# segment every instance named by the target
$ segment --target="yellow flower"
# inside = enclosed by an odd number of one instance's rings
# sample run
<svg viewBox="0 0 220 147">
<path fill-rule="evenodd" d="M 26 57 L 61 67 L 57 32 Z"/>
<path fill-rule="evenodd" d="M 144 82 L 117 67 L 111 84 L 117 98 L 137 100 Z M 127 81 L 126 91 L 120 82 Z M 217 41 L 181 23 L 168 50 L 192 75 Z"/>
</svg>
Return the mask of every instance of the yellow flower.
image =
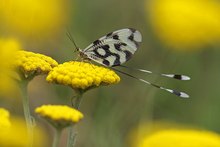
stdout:
<svg viewBox="0 0 220 147">
<path fill-rule="evenodd" d="M 67 62 L 59 65 L 52 70 L 48 75 L 46 79 L 49 82 L 53 82 L 59 84 L 68 85 L 72 87 L 74 89 L 81 89 L 85 90 L 102 85 L 116 84 L 120 81 L 120 77 L 113 71 L 107 68 L 106 68 L 88 63 L 83 62 L 71 61 L 72 62 Z"/>
<path fill-rule="evenodd" d="M 9 113 L 6 109 L 2 108 L 0 108 L 0 131 L 2 131 L 2 129 L 6 129 L 10 127 L 11 125 L 9 118 L 10 114 Z"/>
<path fill-rule="evenodd" d="M 7 70 L 4 68 L 10 68 L 12 63 L 13 63 L 16 51 L 20 50 L 21 47 L 18 41 L 12 38 L 5 39 L 1 38 L 0 39 L 0 62 L 1 70 Z"/>
<path fill-rule="evenodd" d="M 220 40 L 220 2 L 216 0 L 155 0 L 150 3 L 146 1 L 146 11 L 149 12 L 149 18 L 155 31 L 157 35 L 165 44 L 178 50 L 194 50 L 211 44 L 218 43 Z"/>
<path fill-rule="evenodd" d="M 173 129 L 185 129 L 185 128 L 189 129 L 191 127 L 183 125 L 174 123 L 173 122 L 169 122 L 160 120 L 161 121 L 149 122 L 142 122 L 136 127 L 132 129 L 128 135 L 127 140 L 128 138 L 128 142 L 131 146 L 132 147 L 137 147 L 141 146 L 140 143 L 148 136 L 154 133 L 162 130 Z"/>
<path fill-rule="evenodd" d="M 220 135 L 213 132 L 197 130 L 190 130 L 192 129 L 186 130 L 171 129 L 169 130 L 165 130 L 159 131 L 150 135 L 145 137 L 140 143 L 137 147 L 163 147 L 161 146 L 168 147 L 219 147 L 220 145 Z"/>
<path fill-rule="evenodd" d="M 59 30 L 64 27 L 68 17 L 68 1 L 59 0 L 53 1 L 55 0 L 1 0 L 0 10 L 1 24 L 3 26 L 8 30 L 16 31 L 17 32 L 23 34 L 21 35 L 35 36 L 37 35 L 42 37 L 43 36 L 49 34 L 51 35 Z"/>
<path fill-rule="evenodd" d="M 43 106 L 36 108 L 35 111 L 38 114 L 42 117 L 49 121 L 50 123 L 56 127 L 61 128 L 59 127 L 63 128 L 69 126 L 78 122 L 83 118 L 83 114 L 79 111 L 73 108 L 69 107 L 65 105 L 43 105 Z"/>
<path fill-rule="evenodd" d="M 22 76 L 25 78 L 29 78 L 37 75 L 44 74 L 45 74 L 52 70 L 52 68 L 58 65 L 58 63 L 50 57 L 46 56 L 42 54 L 35 53 L 26 51 L 18 51 L 15 58 L 15 64 L 16 68 L 18 68 L 20 76 Z"/>
<path fill-rule="evenodd" d="M 2 95 L 6 95 L 11 94 L 15 87 L 14 88 L 14 84 L 10 77 L 12 70 L 11 66 L 14 64 L 14 60 L 16 52 L 19 50 L 20 50 L 21 46 L 19 42 L 15 39 L 11 38 L 6 39 L 2 38 L 0 38 L 0 74 L 0 94 Z"/>
<path fill-rule="evenodd" d="M 18 117 L 12 117 L 10 118 L 11 122 L 11 126 L 8 128 L 0 131 L 0 146 L 3 147 L 27 147 L 29 142 L 27 138 L 28 138 L 26 127 L 26 124 L 24 120 Z M 47 140 L 48 140 L 47 136 L 45 135 L 46 133 L 43 129 L 39 127 L 39 125 L 35 127 L 34 132 L 34 140 L 33 147 L 48 146 Z"/>
</svg>

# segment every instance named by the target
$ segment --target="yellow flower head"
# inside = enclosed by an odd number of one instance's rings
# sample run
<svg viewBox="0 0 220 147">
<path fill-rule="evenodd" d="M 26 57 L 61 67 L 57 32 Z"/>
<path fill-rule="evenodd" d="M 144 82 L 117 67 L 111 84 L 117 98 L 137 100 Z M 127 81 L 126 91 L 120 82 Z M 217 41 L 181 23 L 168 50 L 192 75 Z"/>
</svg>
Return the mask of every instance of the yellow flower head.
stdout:
<svg viewBox="0 0 220 147">
<path fill-rule="evenodd" d="M 140 143 L 137 147 L 163 147 L 161 146 L 168 147 L 219 147 L 220 145 L 220 136 L 217 134 L 212 132 L 196 130 L 185 130 L 171 129 L 169 130 L 165 130 L 159 131 L 150 135 L 145 137 Z"/>
<path fill-rule="evenodd" d="M 13 116 L 9 119 L 11 119 L 11 124 L 9 128 L 2 130 L 0 130 L 0 146 L 3 147 L 27 147 L 29 144 L 27 130 L 27 128 L 25 120 L 20 118 L 21 117 L 15 117 Z M 48 139 L 46 135 L 45 136 L 46 132 L 44 130 L 37 125 L 34 129 L 34 142 L 33 147 L 35 147 L 48 146 L 47 141 Z M 1 117 L 0 119 L 1 121 Z"/>
<path fill-rule="evenodd" d="M 187 50 L 198 49 L 207 45 L 218 43 L 220 40 L 220 2 L 217 0 L 155 0 L 150 3 L 146 2 L 146 11 L 150 14 L 149 18 L 156 33 L 156 34 L 161 40 L 163 42 L 174 49 L 183 50 Z"/>
<path fill-rule="evenodd" d="M 0 38 L 0 74 L 0 94 L 2 95 L 6 95 L 11 94 L 15 87 L 14 86 L 13 80 L 11 79 L 10 75 L 13 69 L 11 68 L 14 63 L 14 59 L 17 51 L 20 50 L 21 46 L 19 42 L 15 39 L 11 38 L 6 39 L 2 38 Z"/>
<path fill-rule="evenodd" d="M 0 38 L 0 62 L 1 70 L 6 70 L 11 67 L 11 63 L 12 65 L 14 60 L 15 54 L 21 47 L 20 44 L 17 40 L 11 38 L 7 39 Z"/>
<path fill-rule="evenodd" d="M 103 85 L 115 84 L 119 82 L 120 81 L 120 77 L 113 71 L 107 68 L 106 68 L 88 63 L 83 62 L 71 61 L 72 62 L 67 62 L 59 65 L 52 70 L 48 75 L 46 79 L 49 82 L 53 82 L 59 84 L 68 85 L 72 87 L 74 89 L 81 89 L 86 90 L 90 88 L 96 87 L 102 84 Z"/>
<path fill-rule="evenodd" d="M 46 56 L 42 54 L 35 53 L 26 51 L 18 51 L 16 55 L 15 62 L 16 60 L 15 65 L 18 69 L 20 74 L 24 75 L 22 76 L 26 78 L 27 78 L 42 74 L 45 74 L 52 70 L 52 68 L 58 65 L 58 63 L 50 57 Z"/>
<path fill-rule="evenodd" d="M 16 31 L 17 32 L 23 35 L 34 36 L 38 36 L 39 34 L 42 38 L 42 36 L 50 34 L 51 35 L 58 30 L 60 30 L 64 26 L 67 21 L 68 15 L 68 1 L 64 0 L 55 0 L 57 1 L 51 0 L 1 0 L 0 11 L 0 16 L 3 21 L 1 21 L 1 25 L 2 25 L 8 30 Z"/>
<path fill-rule="evenodd" d="M 4 129 L 9 128 L 11 124 L 9 118 L 10 114 L 9 113 L 6 109 L 2 108 L 0 108 L 0 128 L 1 132 L 3 128 Z"/>
<path fill-rule="evenodd" d="M 83 114 L 79 111 L 73 108 L 69 107 L 65 105 L 43 105 L 43 106 L 36 108 L 35 111 L 38 114 L 42 117 L 44 118 L 57 128 L 63 128 L 69 126 L 78 122 L 83 118 Z"/>
</svg>

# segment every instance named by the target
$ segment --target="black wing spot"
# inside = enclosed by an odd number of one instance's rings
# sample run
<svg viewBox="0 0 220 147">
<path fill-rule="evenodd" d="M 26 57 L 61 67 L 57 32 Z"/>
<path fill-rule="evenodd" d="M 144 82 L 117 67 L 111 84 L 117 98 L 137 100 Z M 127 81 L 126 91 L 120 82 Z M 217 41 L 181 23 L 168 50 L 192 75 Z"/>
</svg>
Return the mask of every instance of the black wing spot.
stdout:
<svg viewBox="0 0 220 147">
<path fill-rule="evenodd" d="M 99 58 L 106 58 L 111 55 L 111 53 L 109 49 L 109 45 L 105 45 L 101 46 L 102 50 L 103 48 L 105 52 L 105 54 L 103 55 L 98 52 L 98 49 L 101 49 L 99 48 L 95 48 L 94 50 L 95 56 L 97 56 Z"/>
<path fill-rule="evenodd" d="M 118 54 L 114 54 L 112 55 L 116 57 L 116 58 L 113 64 L 113 66 L 117 66 L 121 64 L 120 60 L 120 56 Z"/>
<path fill-rule="evenodd" d="M 181 93 L 179 91 L 173 90 L 172 89 L 172 93 L 178 96 L 181 96 Z"/>
<path fill-rule="evenodd" d="M 134 40 L 134 34 L 133 33 L 127 38 L 130 40 L 134 43 L 137 48 L 139 47 L 139 43 L 138 42 Z"/>
<path fill-rule="evenodd" d="M 129 40 L 134 41 L 134 34 L 132 33 L 128 38 Z"/>
<path fill-rule="evenodd" d="M 107 34 L 106 37 L 110 37 L 113 33 L 114 32 L 111 32 Z"/>
<path fill-rule="evenodd" d="M 120 44 L 114 44 L 114 48 L 115 46 L 116 50 L 121 51 L 120 45 L 121 46 Z"/>
<path fill-rule="evenodd" d="M 118 40 L 119 40 L 119 36 L 117 35 L 113 35 L 113 39 Z"/>
<path fill-rule="evenodd" d="M 128 45 L 125 43 L 121 43 L 121 45 L 126 46 Z"/>
<path fill-rule="evenodd" d="M 117 49 L 115 50 L 122 51 L 121 46 L 127 46 L 127 44 L 125 43 L 116 43 L 115 45 L 114 43 L 114 47 Z"/>
<path fill-rule="evenodd" d="M 103 62 L 102 63 L 107 66 L 111 65 L 109 64 L 111 63 L 107 60 L 103 60 Z"/>
<path fill-rule="evenodd" d="M 102 43 L 101 42 L 100 40 L 95 40 L 93 43 L 94 46 L 96 46 Z"/>
<path fill-rule="evenodd" d="M 182 76 L 180 75 L 174 75 L 174 78 L 177 79 L 181 80 L 182 78 Z"/>
<path fill-rule="evenodd" d="M 136 33 L 136 30 L 132 28 L 129 28 L 130 31 L 134 33 L 135 31 Z"/>
<path fill-rule="evenodd" d="M 101 46 L 101 48 L 105 49 L 103 50 L 107 50 L 111 47 L 110 46 L 106 44 L 106 45 Z"/>
<path fill-rule="evenodd" d="M 126 61 L 128 61 L 132 56 L 133 55 L 130 51 L 126 50 L 123 52 L 125 53 Z"/>
</svg>

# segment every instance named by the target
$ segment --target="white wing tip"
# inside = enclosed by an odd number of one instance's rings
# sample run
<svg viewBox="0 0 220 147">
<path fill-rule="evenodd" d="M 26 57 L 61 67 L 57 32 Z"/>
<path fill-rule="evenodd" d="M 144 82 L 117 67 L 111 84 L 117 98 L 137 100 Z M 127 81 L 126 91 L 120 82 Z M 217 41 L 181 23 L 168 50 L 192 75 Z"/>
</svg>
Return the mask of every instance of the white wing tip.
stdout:
<svg viewBox="0 0 220 147">
<path fill-rule="evenodd" d="M 189 95 L 183 92 L 181 92 L 180 97 L 183 98 L 189 98 Z"/>
<path fill-rule="evenodd" d="M 134 33 L 135 37 L 134 35 L 136 41 L 138 42 L 142 42 L 142 35 L 141 34 L 137 29 Z"/>
<path fill-rule="evenodd" d="M 191 78 L 189 76 L 183 75 L 182 76 L 182 80 L 190 80 Z"/>
</svg>

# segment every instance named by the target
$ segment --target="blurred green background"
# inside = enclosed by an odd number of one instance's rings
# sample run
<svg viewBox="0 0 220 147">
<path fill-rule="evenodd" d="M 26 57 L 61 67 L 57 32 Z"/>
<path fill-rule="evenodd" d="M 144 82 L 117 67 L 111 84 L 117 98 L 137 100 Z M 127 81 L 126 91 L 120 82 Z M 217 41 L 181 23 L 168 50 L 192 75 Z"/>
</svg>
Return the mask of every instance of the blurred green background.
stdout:
<svg viewBox="0 0 220 147">
<path fill-rule="evenodd" d="M 198 1 L 198 4 L 193 3 L 192 11 L 186 9 L 182 5 L 183 11 L 174 13 L 176 11 L 172 9 L 167 5 L 175 0 L 158 1 L 142 0 L 132 1 L 134 0 L 102 0 L 84 1 L 76 0 L 74 1 L 62 1 L 67 4 L 65 13 L 60 17 L 67 17 L 65 24 L 61 24 L 54 34 L 45 36 L 31 34 L 25 35 L 16 30 L 7 30 L 3 29 L 6 25 L 1 28 L 2 35 L 18 37 L 21 42 L 24 49 L 30 51 L 42 53 L 50 56 L 60 63 L 76 59 L 78 53 L 73 53 L 74 49 L 73 45 L 66 35 L 67 29 L 71 32 L 77 44 L 80 48 L 84 48 L 100 37 L 110 32 L 120 29 L 129 27 L 137 29 L 142 33 L 143 41 L 140 47 L 131 60 L 124 64 L 133 67 L 151 70 L 157 73 L 171 73 L 184 74 L 191 77 L 191 81 L 179 81 L 156 76 L 157 75 L 149 75 L 129 70 L 120 69 L 136 76 L 165 87 L 177 89 L 185 92 L 190 95 L 190 99 L 183 99 L 130 78 L 119 73 L 121 80 L 120 84 L 100 87 L 89 91 L 84 94 L 80 109 L 85 116 L 82 122 L 77 125 L 78 134 L 77 139 L 77 146 L 84 147 L 125 147 L 130 146 L 128 137 L 132 130 L 139 127 L 139 124 L 166 121 L 214 131 L 220 133 L 220 119 L 219 115 L 220 109 L 220 94 L 219 90 L 220 82 L 220 70 L 219 66 L 220 60 L 219 42 L 220 36 L 220 13 L 215 15 L 209 10 L 218 9 L 220 8 L 219 0 L 214 2 L 219 4 L 208 5 L 212 1 Z M 34 108 L 43 104 L 66 104 L 71 105 L 71 98 L 74 93 L 72 89 L 64 86 L 46 83 L 45 76 L 39 76 L 32 81 L 29 86 L 30 103 L 33 115 Z M 3 106 L 10 109 L 13 114 L 22 114 L 22 110 L 21 103 L 19 99 L 14 100 L 10 99 L 10 103 L 6 100 L 1 100 Z M 183 32 L 185 36 L 182 42 L 168 37 L 173 32 L 177 39 Z M 179 29 L 174 22 L 178 20 L 172 16 L 174 15 L 186 24 Z M 41 123 L 48 130 L 52 132 L 45 122 L 37 117 L 37 123 Z M 213 15 L 213 22 L 206 19 L 205 15 Z M 187 41 L 187 34 L 195 37 L 193 41 Z M 209 34 L 205 34 L 206 38 L 198 38 L 199 34 L 204 32 Z M 190 9 L 191 1 L 185 1 L 185 5 Z M 201 11 L 193 13 L 195 6 Z M 217 30 L 211 29 L 214 22 L 213 26 L 218 25 Z M 164 14 L 164 20 L 160 18 L 159 14 Z M 193 18 L 203 18 L 204 13 L 204 20 L 202 21 Z M 187 17 L 192 17 L 192 21 L 187 20 Z M 166 18 L 170 13 L 172 13 L 171 17 Z M 162 9 L 164 5 L 167 9 Z M 196 13 L 201 13 L 198 17 Z M 172 25 L 177 27 L 172 29 Z M 176 2 L 175 5 L 181 5 Z M 173 11 L 164 13 L 169 10 Z M 66 132 L 63 136 L 65 139 Z M 185 9 L 187 13 L 183 13 Z M 51 26 L 55 22 L 51 22 Z"/>
</svg>

